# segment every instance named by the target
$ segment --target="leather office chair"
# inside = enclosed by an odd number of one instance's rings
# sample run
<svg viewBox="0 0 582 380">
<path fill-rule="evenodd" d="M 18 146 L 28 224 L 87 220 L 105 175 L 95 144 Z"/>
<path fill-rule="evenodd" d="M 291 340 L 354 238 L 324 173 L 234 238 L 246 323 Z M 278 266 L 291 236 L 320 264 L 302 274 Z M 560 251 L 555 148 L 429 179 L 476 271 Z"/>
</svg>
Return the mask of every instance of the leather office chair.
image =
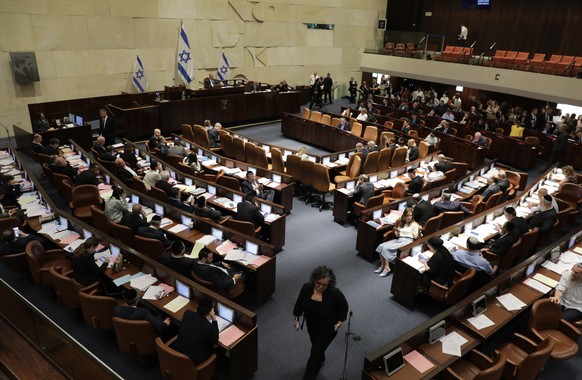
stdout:
<svg viewBox="0 0 582 380">
<path fill-rule="evenodd" d="M 217 184 L 228 188 L 239 192 L 241 191 L 241 188 L 239 180 L 237 178 L 224 175 L 220 177 L 219 177 L 215 184 Z"/>
<path fill-rule="evenodd" d="M 501 191 L 498 192 L 490 196 L 487 200 L 484 205 L 483 211 L 485 211 L 497 205 L 498 204 L 500 199 L 501 199 L 502 193 Z"/>
<path fill-rule="evenodd" d="M 312 194 L 313 188 L 313 177 L 312 175 L 314 162 L 306 160 L 300 160 L 300 174 L 299 178 L 300 186 L 300 191 L 304 195 L 300 196 L 300 200 L 304 200 L 306 204 L 313 200 Z"/>
<path fill-rule="evenodd" d="M 61 193 L 64 197 L 69 203 L 72 202 L 73 185 L 70 180 L 69 178 L 66 178 L 62 180 L 61 185 Z"/>
<path fill-rule="evenodd" d="M 418 132 L 417 130 L 411 129 L 408 133 L 408 135 L 412 137 L 413 138 L 417 138 L 419 137 Z"/>
<path fill-rule="evenodd" d="M 518 253 L 519 252 L 522 240 L 520 238 L 510 247 L 504 255 L 500 256 L 491 252 L 488 250 L 483 251 L 483 255 L 486 259 L 492 263 L 496 263 L 499 265 L 499 269 L 504 271 L 512 268 L 516 261 Z"/>
<path fill-rule="evenodd" d="M 436 232 L 441 229 L 441 225 L 443 218 L 443 214 L 439 214 L 439 215 L 432 217 L 426 221 L 425 225 L 422 229 L 423 236 L 427 236 Z"/>
<path fill-rule="evenodd" d="M 222 151 L 224 155 L 225 156 L 231 158 L 234 156 L 233 149 L 234 151 L 234 140 L 232 135 L 228 133 L 225 133 L 221 134 L 221 141 L 220 139 Z M 221 132 L 223 131 L 222 129 Z"/>
<path fill-rule="evenodd" d="M 439 284 L 433 280 L 431 282 L 428 293 L 429 297 L 448 306 L 459 302 L 465 295 L 476 273 L 475 268 L 469 268 L 459 277 L 453 281 L 453 285 L 449 288 Z"/>
<path fill-rule="evenodd" d="M 359 153 L 355 153 L 351 155 L 347 166 L 345 172 L 340 172 L 340 175 L 335 176 L 334 181 L 336 183 L 346 180 L 353 179 L 359 176 L 362 163 L 361 155 Z"/>
<path fill-rule="evenodd" d="M 272 148 L 270 149 L 271 157 L 271 163 L 272 161 L 271 170 L 273 171 L 281 173 L 285 173 L 285 165 L 281 151 L 277 148 Z"/>
<path fill-rule="evenodd" d="M 377 207 L 383 204 L 384 202 L 384 194 L 380 194 L 369 198 L 365 204 L 364 204 L 357 202 L 354 203 L 354 214 L 359 218 L 361 218 L 362 214 L 362 212 L 366 209 Z"/>
<path fill-rule="evenodd" d="M 51 182 L 57 189 L 61 194 L 63 193 L 62 186 L 62 181 L 65 180 L 69 180 L 70 182 L 70 178 L 66 175 L 54 172 L 51 175 Z"/>
<path fill-rule="evenodd" d="M 67 272 L 72 269 L 72 264 L 70 260 L 66 259 L 64 250 L 60 249 L 46 251 L 40 242 L 35 240 L 28 243 L 25 249 L 28 265 L 33 281 L 37 284 L 42 284 L 49 285 L 52 283 L 49 275 L 49 271 L 51 267 L 61 268 L 61 271 Z"/>
<path fill-rule="evenodd" d="M 302 158 L 296 155 L 288 155 L 287 158 L 286 162 L 287 174 L 291 175 L 292 176 L 294 181 L 299 181 L 300 179 L 301 164 Z"/>
<path fill-rule="evenodd" d="M 562 318 L 561 306 L 552 302 L 548 298 L 542 299 L 535 302 L 532 307 L 529 322 L 529 327 L 533 335 L 540 340 L 547 339 L 553 342 L 554 346 L 551 352 L 551 357 L 558 360 L 563 360 L 568 359 L 576 355 L 578 351 L 578 339 L 581 335 L 581 331 L 573 325 Z"/>
<path fill-rule="evenodd" d="M 457 128 L 451 127 L 450 130 L 451 128 L 451 132 L 450 134 L 454 136 L 457 136 L 458 132 Z"/>
<path fill-rule="evenodd" d="M 154 328 L 148 321 L 140 320 L 128 320 L 117 317 L 112 318 L 119 349 L 123 352 L 139 356 L 142 363 L 142 367 L 146 365 L 146 360 L 156 355 L 155 339 L 159 337 L 159 335 Z"/>
<path fill-rule="evenodd" d="M 333 193 L 335 190 L 335 184 L 331 183 L 329 176 L 329 171 L 327 167 L 323 164 L 315 163 L 313 167 L 313 175 L 314 179 L 313 184 L 314 190 L 322 194 L 321 201 L 313 205 L 314 207 L 318 207 L 320 212 L 327 207 L 331 207 L 332 202 L 325 202 L 325 195 L 328 193 Z"/>
<path fill-rule="evenodd" d="M 444 173 L 445 174 L 446 182 L 446 183 L 450 183 L 454 181 L 456 177 L 456 171 L 458 171 L 454 168 L 452 168 L 452 169 Z"/>
<path fill-rule="evenodd" d="M 148 193 L 147 187 L 141 179 L 134 179 L 129 185 L 128 187 L 131 189 L 137 191 L 135 192 L 140 192 L 146 194 Z M 183 170 L 181 169 L 183 168 L 179 167 L 180 170 Z"/>
<path fill-rule="evenodd" d="M 151 146 L 150 148 L 149 140 L 145 140 L 144 145 L 145 143 L 146 149 L 146 151 L 151 153 L 152 151 Z M 194 141 L 194 136 L 192 136 L 192 141 Z"/>
<path fill-rule="evenodd" d="M 178 164 L 182 162 L 183 158 L 183 157 L 175 155 L 166 155 L 165 160 L 168 164 L 170 166 L 177 168 Z"/>
<path fill-rule="evenodd" d="M 392 132 L 383 131 L 382 133 L 381 131 L 379 145 L 381 148 L 385 148 L 386 147 L 389 140 L 394 138 L 394 133 Z M 386 126 L 386 123 L 393 123 L 388 121 L 384 123 L 384 126 Z"/>
<path fill-rule="evenodd" d="M 93 205 L 97 207 L 102 207 L 103 200 L 100 195 L 98 188 L 94 185 L 80 185 L 73 188 L 71 205 L 72 207 L 74 216 L 83 219 L 87 219 L 91 217 L 91 211 L 90 207 Z"/>
<path fill-rule="evenodd" d="M 377 151 L 373 151 L 368 154 L 364 163 L 363 168 L 361 172 L 365 174 L 375 173 L 377 170 L 378 158 L 380 153 Z"/>
<path fill-rule="evenodd" d="M 571 221 L 575 221 L 578 215 L 579 211 L 580 205 L 582 205 L 582 186 L 577 184 L 570 183 L 566 183 L 559 187 L 561 188 L 559 190 L 554 197 L 569 203 L 570 207 L 572 208 L 571 213 Z"/>
<path fill-rule="evenodd" d="M 37 160 L 41 165 L 45 163 L 50 163 L 50 157 L 51 156 L 40 153 L 36 153 L 36 156 Z"/>
<path fill-rule="evenodd" d="M 136 248 L 140 253 L 153 259 L 157 261 L 159 260 L 161 256 L 166 250 L 162 243 L 156 239 L 148 238 L 137 235 L 133 238 L 135 239 Z"/>
<path fill-rule="evenodd" d="M 424 158 L 428 155 L 429 147 L 427 143 L 423 141 L 420 141 L 418 145 L 419 154 L 419 158 Z"/>
<path fill-rule="evenodd" d="M 391 148 L 384 148 L 382 149 L 381 149 L 378 156 L 377 169 L 378 172 L 388 170 L 390 169 L 391 157 L 392 151 L 391 153 Z"/>
<path fill-rule="evenodd" d="M 41 165 L 44 176 L 52 183 L 52 171 L 48 165 L 48 163 L 44 163 Z"/>
<path fill-rule="evenodd" d="M 245 147 L 245 143 L 243 139 L 234 136 L 233 141 L 233 158 L 238 161 L 245 162 L 246 162 Z"/>
<path fill-rule="evenodd" d="M 484 205 L 482 199 L 483 199 L 481 195 L 477 194 L 471 199 L 471 202 L 461 202 L 463 205 L 469 209 L 472 215 L 475 215 L 483 211 L 483 207 Z"/>
<path fill-rule="evenodd" d="M 309 120 L 310 110 L 309 108 L 305 107 L 304 109 L 303 107 L 302 113 L 302 117 L 307 120 L 308 118 Z"/>
<path fill-rule="evenodd" d="M 194 270 L 191 271 L 191 276 L 194 281 L 207 288 L 227 298 L 232 300 L 236 298 L 242 294 L 245 289 L 245 285 L 244 281 L 239 281 L 233 286 L 225 290 L 219 289 L 214 286 L 212 282 L 203 279 L 197 276 Z"/>
<path fill-rule="evenodd" d="M 330 125 L 333 127 L 338 127 L 340 122 L 340 119 L 335 117 L 331 119 Z"/>
<path fill-rule="evenodd" d="M 516 191 L 521 189 L 521 176 L 519 173 L 511 171 L 506 171 L 506 176 L 508 180 L 513 187 Z"/>
<path fill-rule="evenodd" d="M 181 162 L 177 164 L 177 169 L 183 172 L 192 176 L 196 176 L 197 174 L 192 167 L 185 163 Z M 133 180 L 132 184 L 136 182 L 140 182 L 144 183 L 141 181 L 137 181 Z M 204 173 L 202 169 L 201 172 L 197 175 L 201 175 Z M 139 192 L 140 190 L 135 189 Z M 147 189 L 145 191 L 147 194 Z M 130 187 L 134 188 L 131 186 L 130 186 Z M 144 187 L 145 189 L 145 184 Z"/>
<path fill-rule="evenodd" d="M 111 235 L 110 227 L 111 223 L 105 214 L 100 209 L 93 205 L 90 207 L 91 213 L 91 217 L 93 224 L 96 228 L 102 232 L 107 235 Z"/>
<path fill-rule="evenodd" d="M 255 165 L 259 167 L 259 168 L 270 169 L 267 156 L 265 149 L 259 146 L 256 146 L 255 149 L 254 153 L 255 159 Z"/>
<path fill-rule="evenodd" d="M 538 236 L 540 228 L 536 227 L 521 236 L 521 244 L 516 257 L 517 262 L 521 262 L 525 260 L 531 256 L 534 250 Z"/>
<path fill-rule="evenodd" d="M 150 189 L 149 194 L 151 196 L 157 200 L 163 202 L 167 203 L 168 201 L 168 197 L 165 191 L 162 190 L 154 186 L 153 185 Z"/>
<path fill-rule="evenodd" d="M 496 134 L 500 135 L 504 135 L 505 130 L 502 128 L 496 128 L 495 130 Z"/>
<path fill-rule="evenodd" d="M 350 133 L 354 135 L 355 136 L 360 137 L 362 134 L 363 127 L 361 123 L 359 122 L 353 122 L 355 123 L 351 123 L 351 128 Z"/>
<path fill-rule="evenodd" d="M 255 227 L 252 222 L 236 220 L 231 218 L 227 220 L 222 224 L 225 226 L 248 236 L 255 237 L 259 237 L 262 229 L 262 226 Z"/>
<path fill-rule="evenodd" d="M 378 130 L 376 126 L 368 125 L 367 125 L 364 131 L 363 138 L 364 140 L 368 141 L 372 141 L 376 142 L 378 138 Z"/>
<path fill-rule="evenodd" d="M 558 229 L 559 225 L 559 220 L 556 220 L 551 230 L 545 233 L 541 231 L 538 235 L 538 238 L 536 242 L 536 246 L 541 247 L 539 248 L 544 247 L 548 245 L 552 240 L 552 233 L 553 231 Z"/>
<path fill-rule="evenodd" d="M 247 163 L 251 165 L 256 165 L 255 160 L 256 162 L 255 152 L 256 144 L 252 143 L 254 142 L 247 141 L 244 145 L 244 152 L 246 160 Z"/>
<path fill-rule="evenodd" d="M 456 169 L 456 179 L 457 179 L 463 176 L 467 173 L 468 168 L 468 164 L 464 162 L 453 162 L 451 163 L 452 167 Z"/>
<path fill-rule="evenodd" d="M 388 203 L 403 198 L 406 194 L 407 185 L 403 182 L 397 182 L 394 186 L 392 190 L 388 190 L 382 191 L 382 195 L 383 194 L 385 198 L 384 203 Z"/>
<path fill-rule="evenodd" d="M 488 137 L 485 137 L 486 141 L 485 145 L 485 149 L 490 149 L 492 143 L 492 139 Z"/>
<path fill-rule="evenodd" d="M 10 229 L 17 228 L 22 226 L 22 222 L 16 217 L 14 216 L 6 218 L 0 219 L 0 231 L 2 231 L 6 229 Z"/>
<path fill-rule="evenodd" d="M 317 122 L 317 123 L 321 122 L 322 114 L 320 111 L 312 111 L 310 116 L 309 119 L 311 121 Z"/>
<path fill-rule="evenodd" d="M 0 260 L 9 270 L 17 272 L 27 272 L 29 271 L 28 267 L 27 258 L 26 252 L 22 252 L 13 254 L 5 255 L 0 255 Z"/>
<path fill-rule="evenodd" d="M 194 142 L 201 147 L 210 150 L 217 150 L 213 148 L 211 148 L 210 140 L 208 135 L 208 131 L 202 126 L 198 125 L 194 125 L 193 128 L 194 138 Z"/>
<path fill-rule="evenodd" d="M 470 141 L 472 141 L 473 137 L 473 135 L 469 134 L 468 133 L 465 137 L 465 140 Z"/>
<path fill-rule="evenodd" d="M 394 150 L 392 157 L 391 163 L 391 167 L 394 168 L 401 166 L 405 164 L 407 149 L 406 147 L 399 147 Z"/>
<path fill-rule="evenodd" d="M 64 274 L 60 273 L 60 268 L 58 271 L 55 267 L 49 268 L 49 276 L 50 278 L 59 303 L 64 306 L 69 308 L 76 309 L 80 308 L 80 303 L 79 292 L 88 292 L 96 289 L 100 284 L 99 282 L 95 282 L 87 286 L 83 286 L 75 281 L 73 278 L 69 277 L 72 273 L 72 271 Z"/>
<path fill-rule="evenodd" d="M 448 212 L 443 212 L 442 215 L 443 215 L 440 228 L 443 229 L 453 225 L 460 222 L 464 220 L 466 214 L 462 211 L 450 211 Z"/>
<path fill-rule="evenodd" d="M 129 227 L 122 225 L 118 223 L 110 223 L 110 227 L 111 233 L 114 238 L 119 240 L 123 243 L 129 246 L 129 247 L 136 248 L 135 240 L 134 237 L 134 233 Z"/>
<path fill-rule="evenodd" d="M 328 114 L 323 114 L 321 118 L 320 122 L 325 125 L 331 126 L 331 116 Z"/>
<path fill-rule="evenodd" d="M 182 136 L 187 139 L 193 141 L 194 141 L 194 133 L 191 125 L 187 124 L 181 124 L 180 127 L 180 131 Z"/>
<path fill-rule="evenodd" d="M 109 331 L 113 331 L 113 310 L 115 306 L 122 305 L 123 301 L 107 296 L 97 295 L 97 291 L 94 290 L 90 292 L 83 292 L 79 293 L 80 304 L 85 324 L 94 329 Z"/>
<path fill-rule="evenodd" d="M 208 359 L 196 367 L 189 357 L 177 351 L 173 350 L 170 346 L 175 341 L 176 337 L 172 338 L 166 344 L 158 336 L 155 340 L 155 344 L 160 364 L 160 368 L 163 379 L 172 380 L 208 380 L 213 379 L 216 373 L 217 358 L 216 354 L 212 354 Z"/>
<path fill-rule="evenodd" d="M 520 334 L 515 333 L 512 341 L 501 346 L 498 350 L 507 356 L 507 361 L 503 373 L 503 379 L 524 380 L 536 379 L 548 360 L 555 344 L 551 340 L 545 339 L 538 343 Z"/>
<path fill-rule="evenodd" d="M 456 361 L 447 368 L 444 374 L 445 380 L 498 380 L 501 378 L 507 359 L 506 355 L 496 350 L 494 360 L 474 348 L 472 351 Z"/>
</svg>

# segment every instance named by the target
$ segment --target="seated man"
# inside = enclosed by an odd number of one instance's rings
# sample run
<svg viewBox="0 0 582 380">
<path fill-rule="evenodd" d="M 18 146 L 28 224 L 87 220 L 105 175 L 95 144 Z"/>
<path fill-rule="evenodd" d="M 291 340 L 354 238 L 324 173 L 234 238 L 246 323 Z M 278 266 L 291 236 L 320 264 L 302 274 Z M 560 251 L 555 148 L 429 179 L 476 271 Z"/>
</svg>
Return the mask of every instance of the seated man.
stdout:
<svg viewBox="0 0 582 380">
<path fill-rule="evenodd" d="M 375 195 L 374 184 L 370 183 L 367 175 L 361 174 L 358 179 L 358 182 L 354 190 L 353 195 L 354 202 L 357 202 L 366 206 L 367 200 Z"/>
<path fill-rule="evenodd" d="M 75 180 L 77 176 L 77 169 L 76 169 L 69 165 L 68 161 L 63 157 L 59 157 L 56 162 L 56 165 L 53 171 L 53 172 L 67 176 L 72 180 L 70 181 L 74 183 Z"/>
<path fill-rule="evenodd" d="M 99 136 L 96 140 L 93 145 L 93 149 L 97 152 L 98 156 L 98 158 L 102 160 L 111 162 L 115 161 L 115 156 L 111 153 L 111 149 L 108 149 L 105 144 L 106 140 L 104 136 Z"/>
<path fill-rule="evenodd" d="M 48 155 L 60 155 L 59 147 L 60 143 L 59 139 L 55 138 L 51 138 L 48 145 L 44 147 L 44 149 L 43 154 Z"/>
<path fill-rule="evenodd" d="M 217 83 L 218 83 L 215 79 L 213 75 L 214 74 L 209 74 L 209 77 L 204 79 L 204 89 L 210 89 L 214 88 Z"/>
<path fill-rule="evenodd" d="M 410 168 L 407 172 L 410 179 L 410 182 L 408 183 L 408 187 L 406 191 L 407 194 L 412 195 L 410 194 L 420 193 L 424 184 L 423 180 L 420 176 L 416 174 L 416 172 L 414 168 Z"/>
<path fill-rule="evenodd" d="M 461 202 L 455 201 L 451 201 L 451 192 L 443 191 L 441 198 L 441 200 L 434 203 L 435 213 L 439 214 L 443 212 L 456 211 L 463 211 L 466 215 L 470 214 L 470 210 L 463 206 Z"/>
<path fill-rule="evenodd" d="M 168 240 L 164 232 L 160 229 L 162 218 L 160 215 L 154 215 L 151 220 L 149 226 L 141 226 L 137 228 L 137 235 L 147 238 L 159 240 L 166 249 L 172 245 L 172 241 Z"/>
<path fill-rule="evenodd" d="M 571 323 L 572 323 L 582 320 L 582 263 L 578 263 L 573 265 L 572 269 L 563 273 L 558 284 L 555 289 L 555 295 L 549 298 L 553 303 L 562 305 L 562 318 Z"/>
<path fill-rule="evenodd" d="M 50 124 L 43 113 L 39 113 L 33 125 L 33 132 L 37 133 L 40 132 L 44 132 L 50 130 L 54 130 L 54 128 L 50 127 Z"/>
<path fill-rule="evenodd" d="M 166 170 L 165 170 L 160 173 L 160 180 L 159 180 L 155 183 L 155 187 L 161 190 L 162 190 L 169 196 L 171 195 L 171 191 L 173 187 L 169 182 L 170 180 L 170 173 Z"/>
<path fill-rule="evenodd" d="M 162 165 L 157 162 L 157 161 L 152 159 L 150 163 L 150 170 L 148 170 L 145 174 L 143 178 L 143 182 L 146 187 L 147 190 L 149 191 L 161 178 L 160 172 L 162 171 Z"/>
<path fill-rule="evenodd" d="M 0 202 L 4 208 L 20 207 L 20 206 L 16 198 L 20 196 L 21 192 L 20 185 L 15 182 L 14 176 L 10 175 L 2 175 L 0 178 L 0 190 L 2 194 L 0 198 Z"/>
<path fill-rule="evenodd" d="M 490 262 L 483 257 L 479 249 L 480 244 L 477 238 L 471 235 L 467 240 L 467 250 L 461 250 L 459 249 L 453 252 L 452 253 L 454 261 L 455 261 L 468 268 L 473 268 L 478 271 L 482 271 L 489 275 L 493 274 L 493 270 Z"/>
<path fill-rule="evenodd" d="M 540 200 L 549 194 L 547 189 L 543 187 L 540 187 L 537 193 L 538 199 L 541 199 Z M 552 206 L 556 212 L 557 214 L 560 210 L 556 200 L 552 196 Z M 532 212 L 537 212 L 541 211 L 541 204 L 538 203 L 535 207 L 532 207 Z"/>
<path fill-rule="evenodd" d="M 33 139 L 31 147 L 34 153 L 41 154 L 45 154 L 45 148 L 43 144 L 42 146 L 42 135 L 38 134 L 33 135 Z"/>
<path fill-rule="evenodd" d="M 440 154 L 438 155 L 437 156 L 437 163 L 435 163 L 434 168 L 444 173 L 445 173 L 453 168 L 450 160 L 448 160 L 444 154 Z M 463 173 L 462 173 L 460 174 L 465 174 Z"/>
<path fill-rule="evenodd" d="M 367 143 L 367 148 L 369 152 L 379 151 L 380 150 L 378 146 L 376 145 L 375 141 L 372 140 Z"/>
<path fill-rule="evenodd" d="M 488 242 L 487 247 L 483 250 L 486 250 L 499 256 L 504 256 L 507 252 L 520 237 L 517 233 L 515 226 L 513 222 L 509 221 L 504 225 L 502 230 L 501 235 L 498 239 Z"/>
<path fill-rule="evenodd" d="M 9 255 L 18 253 L 25 252 L 26 246 L 31 241 L 35 240 L 39 241 L 43 246 L 46 242 L 46 239 L 40 236 L 29 234 L 19 231 L 19 235 L 17 238 L 13 229 L 6 229 L 1 232 L 0 238 L 4 244 L 0 248 L 0 256 Z"/>
<path fill-rule="evenodd" d="M 133 204 L 131 212 L 125 213 L 121 219 L 120 224 L 130 228 L 136 234 L 138 227 L 145 227 L 149 225 L 146 219 L 145 213 L 142 208 L 141 204 Z"/>
<path fill-rule="evenodd" d="M 24 211 L 18 209 L 20 206 L 16 200 L 15 198 L 14 200 L 15 204 L 10 207 L 6 209 L 4 208 L 3 204 L 3 200 L 5 196 L 6 193 L 4 189 L 0 188 L 0 219 L 6 218 L 14 216 L 20 218 L 18 219 L 23 220 L 25 217 Z"/>
<path fill-rule="evenodd" d="M 506 172 L 503 170 L 499 170 L 497 176 L 499 180 L 499 182 L 498 184 L 500 188 L 500 190 L 504 192 L 509 189 L 510 183 L 508 179 L 507 178 Z"/>
<path fill-rule="evenodd" d="M 553 196 L 547 195 L 540 199 L 540 211 L 536 211 L 531 218 L 528 223 L 530 228 L 538 227 L 540 231 L 540 235 L 545 234 L 549 234 L 553 226 L 557 219 L 557 214 L 555 210 L 552 206 Z"/>
<path fill-rule="evenodd" d="M 255 202 L 255 199 L 252 192 L 248 192 L 245 196 L 243 201 L 237 204 L 237 212 L 236 219 L 238 220 L 250 222 L 256 227 L 261 226 L 264 222 L 264 218 Z"/>
<path fill-rule="evenodd" d="M 479 132 L 476 132 L 472 140 L 470 141 L 478 145 L 482 148 L 485 148 L 487 143 L 487 139 Z"/>
<path fill-rule="evenodd" d="M 210 142 L 212 148 L 216 148 L 220 147 L 220 136 L 219 132 L 221 131 L 222 127 L 221 123 L 216 122 L 218 123 L 215 123 L 214 127 L 208 130 L 208 134 Z"/>
<path fill-rule="evenodd" d="M 181 194 L 182 194 L 180 189 L 176 187 L 175 187 L 171 189 L 169 198 L 168 199 L 168 203 L 173 206 L 190 213 L 194 213 L 194 208 L 191 204 L 187 204 L 181 201 Z"/>
<path fill-rule="evenodd" d="M 439 142 L 439 140 L 436 136 L 433 131 L 431 131 L 424 140 L 427 145 L 430 146 L 437 146 Z"/>
<path fill-rule="evenodd" d="M 517 216 L 515 208 L 509 206 L 504 209 L 504 215 L 508 222 L 511 221 L 514 225 L 515 229 L 515 233 L 519 236 L 521 236 L 529 231 L 529 226 L 527 221 L 525 218 Z"/>
<path fill-rule="evenodd" d="M 145 307 L 140 307 L 139 300 L 140 302 L 140 294 L 136 289 L 130 288 L 125 293 L 123 297 L 125 302 L 124 305 L 114 307 L 113 312 L 114 316 L 122 319 L 138 321 L 141 320 L 148 321 L 163 338 L 171 338 L 173 334 L 170 331 L 171 321 L 170 317 L 165 317 L 164 315 L 155 313 L 149 308 Z"/>
<path fill-rule="evenodd" d="M 355 147 L 356 148 L 356 152 L 361 154 L 361 160 L 362 164 L 365 163 L 367 156 L 370 152 L 367 147 L 368 146 L 364 147 L 364 146 L 362 143 L 358 142 Z"/>
<path fill-rule="evenodd" d="M 220 211 L 216 210 L 213 208 L 207 205 L 205 197 L 202 195 L 195 199 L 194 214 L 203 217 L 208 218 L 217 223 L 221 223 L 224 219 L 230 217 L 223 217 Z"/>
<path fill-rule="evenodd" d="M 189 310 L 184 313 L 179 331 L 176 339 L 172 344 L 171 348 L 189 357 L 195 366 L 199 365 L 208 359 L 214 352 L 214 346 L 218 343 L 219 333 L 218 325 L 212 301 L 206 297 L 199 300 L 196 312 Z"/>
<path fill-rule="evenodd" d="M 442 120 L 440 124 L 436 127 L 435 126 L 434 131 L 437 131 L 446 134 L 452 134 L 453 132 L 448 121 L 444 120 Z"/>
<path fill-rule="evenodd" d="M 489 186 L 482 192 L 483 202 L 485 202 L 493 195 L 501 191 L 501 190 L 498 183 L 499 183 L 499 179 L 496 177 L 490 177 L 488 180 L 488 184 Z"/>
<path fill-rule="evenodd" d="M 182 158 L 186 157 L 186 151 L 182 144 L 178 138 L 176 138 L 173 145 L 168 150 L 168 151 L 167 155 L 176 156 L 182 157 Z"/>
<path fill-rule="evenodd" d="M 193 270 L 197 277 L 210 282 L 219 290 L 225 290 L 234 286 L 237 282 L 242 280 L 242 273 L 237 273 L 233 275 L 229 274 L 230 265 L 222 261 L 213 263 L 213 252 L 206 248 L 203 248 L 199 253 L 199 258 L 193 267 Z"/>
<path fill-rule="evenodd" d="M 241 183 L 241 191 L 246 194 L 253 192 L 256 197 L 272 202 L 274 197 L 274 190 L 270 189 L 265 189 L 264 186 L 256 181 L 255 175 L 252 171 L 248 171 L 246 175 L 246 180 Z"/>
<path fill-rule="evenodd" d="M 174 271 L 186 277 L 190 278 L 192 269 L 195 262 L 194 260 L 187 257 L 185 257 L 185 246 L 183 242 L 179 240 L 173 242 L 171 248 L 171 252 L 164 252 L 161 256 L 158 261 L 162 264 Z"/>
<path fill-rule="evenodd" d="M 149 142 L 149 148 L 152 152 L 153 151 L 157 148 L 161 149 L 162 151 L 162 146 L 166 146 L 167 148 L 167 144 L 165 139 L 161 134 L 161 130 L 156 128 L 152 137 L 150 137 Z"/>
<path fill-rule="evenodd" d="M 429 219 L 435 216 L 435 208 L 431 202 L 423 200 L 420 194 L 416 193 L 412 195 L 412 199 L 415 204 L 413 211 L 413 217 L 416 222 L 422 226 L 424 226 Z"/>
<path fill-rule="evenodd" d="M 125 164 L 125 161 L 121 158 L 117 158 L 115 161 L 116 168 L 115 170 L 115 174 L 124 184 L 129 186 L 134 180 L 139 179 L 138 175 L 135 171 Z"/>
<path fill-rule="evenodd" d="M 124 146 L 124 151 L 118 156 L 123 159 L 126 164 L 136 171 L 140 170 L 139 169 L 137 164 L 138 160 L 135 154 L 134 149 L 131 144 L 132 143 L 127 142 Z"/>
<path fill-rule="evenodd" d="M 95 164 L 91 162 L 89 169 L 85 170 L 78 174 L 74 182 L 75 186 L 84 185 L 88 184 L 98 186 L 100 182 L 99 180 L 100 176 L 100 167 Z"/>
<path fill-rule="evenodd" d="M 342 130 L 346 131 L 350 131 L 351 128 L 349 123 L 346 119 L 345 117 L 341 117 L 338 126 L 339 129 Z"/>
</svg>

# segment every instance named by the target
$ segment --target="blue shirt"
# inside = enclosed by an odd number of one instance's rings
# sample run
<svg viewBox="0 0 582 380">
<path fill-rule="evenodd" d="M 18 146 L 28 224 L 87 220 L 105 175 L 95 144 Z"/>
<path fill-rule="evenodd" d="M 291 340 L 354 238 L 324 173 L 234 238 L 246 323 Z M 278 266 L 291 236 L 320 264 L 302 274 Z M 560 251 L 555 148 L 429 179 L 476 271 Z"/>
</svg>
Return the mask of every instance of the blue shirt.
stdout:
<svg viewBox="0 0 582 380">
<path fill-rule="evenodd" d="M 484 258 L 479 251 L 474 251 L 470 252 L 463 250 L 457 250 L 452 253 L 454 260 L 462 264 L 463 266 L 471 268 L 471 267 L 479 271 L 483 271 L 490 275 L 493 271 L 490 262 Z"/>
</svg>

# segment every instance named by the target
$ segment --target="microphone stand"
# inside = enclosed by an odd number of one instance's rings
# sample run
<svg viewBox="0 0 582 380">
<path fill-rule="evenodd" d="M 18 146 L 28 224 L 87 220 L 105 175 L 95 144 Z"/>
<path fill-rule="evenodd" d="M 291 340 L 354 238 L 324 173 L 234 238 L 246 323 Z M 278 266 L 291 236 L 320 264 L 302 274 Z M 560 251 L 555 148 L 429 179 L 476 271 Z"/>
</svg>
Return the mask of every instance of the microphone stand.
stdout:
<svg viewBox="0 0 582 380">
<path fill-rule="evenodd" d="M 352 336 L 353 340 L 356 341 L 362 340 L 360 336 L 355 334 L 351 331 L 351 319 L 353 315 L 353 311 L 349 311 L 348 318 L 347 329 L 345 333 L 345 353 L 344 357 L 343 370 L 341 375 L 340 376 L 340 380 L 346 380 L 348 379 L 347 372 L 347 363 L 349 344 L 349 337 Z"/>
<path fill-rule="evenodd" d="M 10 136 L 8 128 L 2 123 L 0 123 L 0 125 L 6 132 L 8 139 L 8 145 L 12 145 L 11 140 L 11 136 Z"/>
</svg>

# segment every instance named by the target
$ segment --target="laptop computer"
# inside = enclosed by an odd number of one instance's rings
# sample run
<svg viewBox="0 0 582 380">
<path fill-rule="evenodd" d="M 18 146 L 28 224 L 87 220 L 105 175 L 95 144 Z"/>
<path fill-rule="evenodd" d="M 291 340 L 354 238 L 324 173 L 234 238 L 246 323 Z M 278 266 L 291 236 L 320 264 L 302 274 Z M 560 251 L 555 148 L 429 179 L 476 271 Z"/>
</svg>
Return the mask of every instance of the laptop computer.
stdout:
<svg viewBox="0 0 582 380">
<path fill-rule="evenodd" d="M 221 332 L 232 325 L 234 321 L 234 314 L 235 316 L 234 310 L 223 305 L 218 302 L 216 306 L 217 308 L 217 312 L 216 319 L 218 323 L 219 332 Z"/>
</svg>

